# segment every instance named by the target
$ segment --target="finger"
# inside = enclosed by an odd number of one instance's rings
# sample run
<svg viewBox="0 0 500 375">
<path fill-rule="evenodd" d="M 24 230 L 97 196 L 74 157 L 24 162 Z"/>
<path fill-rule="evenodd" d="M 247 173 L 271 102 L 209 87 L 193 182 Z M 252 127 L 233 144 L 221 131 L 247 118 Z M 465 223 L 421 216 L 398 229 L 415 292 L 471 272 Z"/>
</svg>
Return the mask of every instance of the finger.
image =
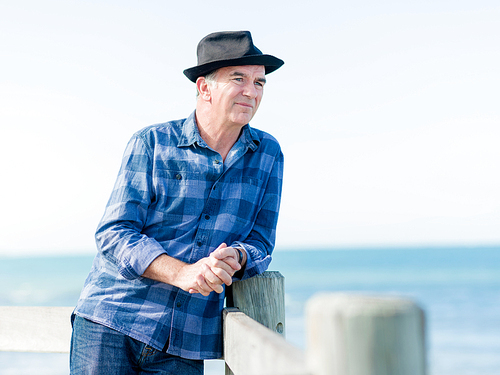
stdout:
<svg viewBox="0 0 500 375">
<path fill-rule="evenodd" d="M 222 259 L 227 257 L 230 256 L 236 256 L 238 255 L 234 253 L 235 250 L 231 247 L 229 247 L 224 243 L 223 243 L 209 255 L 213 256 L 218 259 Z"/>
<path fill-rule="evenodd" d="M 213 290 L 213 288 L 208 284 L 206 279 L 203 274 L 201 274 L 196 277 L 196 284 L 199 286 L 196 288 L 198 292 L 204 296 L 208 296 Z"/>
<path fill-rule="evenodd" d="M 213 291 L 214 291 L 219 294 L 221 294 L 224 290 L 223 286 L 221 285 L 213 285 Z"/>
<path fill-rule="evenodd" d="M 220 280 L 222 284 L 231 285 L 232 281 L 232 277 L 234 273 L 234 272 L 231 268 L 226 265 L 229 269 L 229 271 L 223 268 L 215 267 L 211 267 L 211 272 Z"/>
<path fill-rule="evenodd" d="M 218 268 L 223 270 L 227 273 L 232 277 L 234 273 L 240 269 L 241 267 L 238 262 L 234 261 L 234 259 L 230 258 L 225 258 L 221 260 L 214 258 L 209 258 L 209 260 L 207 264 L 211 269 Z"/>
<path fill-rule="evenodd" d="M 213 283 L 209 281 L 206 281 L 207 286 L 210 288 L 210 293 L 213 291 L 219 294 L 223 292 L 224 289 L 222 285 L 223 284 Z"/>
<path fill-rule="evenodd" d="M 224 287 L 221 285 L 225 282 L 219 278 L 217 274 L 221 274 L 217 268 L 215 268 L 216 272 L 211 268 L 207 266 L 208 269 L 205 272 L 205 280 L 208 285 L 213 291 L 217 293 L 221 293 L 224 291 Z M 226 275 L 224 280 L 231 282 L 231 278 Z M 222 274 L 224 273 L 223 271 Z"/>
<path fill-rule="evenodd" d="M 227 265 L 233 270 L 232 273 L 241 269 L 241 265 L 239 264 L 237 254 L 234 252 L 238 251 L 232 248 L 231 248 L 227 248 L 222 252 L 215 252 L 211 253 L 209 257 L 211 260 L 211 266 L 215 266 L 222 267 L 220 262 L 224 262 Z"/>
<path fill-rule="evenodd" d="M 212 253 L 216 252 L 217 253 L 224 251 L 224 249 L 228 248 L 226 243 L 221 243 Z"/>
<path fill-rule="evenodd" d="M 241 268 L 241 264 L 239 263 L 237 258 L 231 257 L 227 257 L 222 260 L 222 261 L 234 270 L 234 272 L 239 271 Z"/>
<path fill-rule="evenodd" d="M 207 284 L 212 290 L 218 292 L 216 293 L 221 293 L 223 290 L 222 283 L 223 285 L 224 281 L 218 277 L 218 276 L 210 267 L 206 266 L 206 268 L 204 272 L 205 280 Z M 217 273 L 220 273 L 218 269 L 216 267 Z M 226 279 L 227 281 L 227 276 Z"/>
</svg>

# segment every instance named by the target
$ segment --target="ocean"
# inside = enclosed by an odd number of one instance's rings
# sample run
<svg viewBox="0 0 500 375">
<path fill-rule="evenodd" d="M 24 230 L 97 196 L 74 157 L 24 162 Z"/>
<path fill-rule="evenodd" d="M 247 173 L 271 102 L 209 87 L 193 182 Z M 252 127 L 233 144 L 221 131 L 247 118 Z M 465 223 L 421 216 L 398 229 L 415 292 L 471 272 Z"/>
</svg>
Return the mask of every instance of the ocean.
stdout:
<svg viewBox="0 0 500 375">
<path fill-rule="evenodd" d="M 285 276 L 286 330 L 287 340 L 301 348 L 305 348 L 304 309 L 308 299 L 318 292 L 346 292 L 409 297 L 422 307 L 426 314 L 427 328 L 428 375 L 500 375 L 500 246 L 479 247 L 427 247 L 401 248 L 323 249 L 303 251 L 276 249 L 270 269 L 279 271 Z M 0 257 L 0 305 L 21 306 L 73 306 L 76 302 L 84 280 L 90 268 L 93 256 L 53 256 L 49 257 Z M 51 375 L 68 374 L 68 354 L 15 353 L 3 352 L 0 356 L 0 375 Z M 210 375 L 224 374 L 223 361 L 207 361 L 205 374 Z"/>
</svg>

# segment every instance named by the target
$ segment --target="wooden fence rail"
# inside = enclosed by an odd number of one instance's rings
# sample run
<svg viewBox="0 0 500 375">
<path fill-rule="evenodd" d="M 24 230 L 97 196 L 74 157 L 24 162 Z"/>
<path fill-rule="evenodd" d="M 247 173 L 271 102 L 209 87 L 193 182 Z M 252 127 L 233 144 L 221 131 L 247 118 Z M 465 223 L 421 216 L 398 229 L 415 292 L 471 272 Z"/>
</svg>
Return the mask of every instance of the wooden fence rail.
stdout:
<svg viewBox="0 0 500 375">
<path fill-rule="evenodd" d="M 302 350 L 287 342 L 284 336 L 286 330 L 284 307 L 284 277 L 278 272 L 267 272 L 251 279 L 234 283 L 229 301 L 234 307 L 228 307 L 223 311 L 224 337 L 224 357 L 227 375 L 389 375 L 426 375 L 425 325 L 424 313 L 414 302 L 405 299 L 336 293 L 315 295 L 306 306 L 307 350 Z M 69 318 L 73 307 L 0 307 L 0 351 L 51 352 L 69 352 L 71 329 Z"/>
<path fill-rule="evenodd" d="M 0 351 L 28 352 L 61 353 L 69 352 L 71 332 L 70 316 L 74 308 L 70 307 L 9 307 L 0 306 Z"/>
</svg>

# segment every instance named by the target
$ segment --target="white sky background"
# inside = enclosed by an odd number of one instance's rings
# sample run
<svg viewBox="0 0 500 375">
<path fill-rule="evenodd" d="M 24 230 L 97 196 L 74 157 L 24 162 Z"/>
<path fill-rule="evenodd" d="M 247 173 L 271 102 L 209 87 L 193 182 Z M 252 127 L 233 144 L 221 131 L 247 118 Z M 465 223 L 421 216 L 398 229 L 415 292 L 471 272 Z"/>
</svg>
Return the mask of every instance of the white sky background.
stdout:
<svg viewBox="0 0 500 375">
<path fill-rule="evenodd" d="M 251 29 L 256 45 L 265 53 L 273 54 L 285 60 L 284 68 L 268 76 L 264 99 L 252 125 L 278 137 L 285 154 L 286 171 L 281 215 L 278 230 L 278 249 L 329 247 L 499 244 L 500 240 L 500 6 L 497 1 L 415 1 L 403 6 L 402 1 L 244 1 L 33 1 L 13 0 L 0 2 L 0 169 L 1 177 L 0 254 L 95 252 L 93 236 L 112 188 L 126 143 L 134 132 L 150 124 L 188 116 L 195 106 L 195 87 L 181 71 L 196 64 L 196 44 L 210 31 Z"/>
</svg>

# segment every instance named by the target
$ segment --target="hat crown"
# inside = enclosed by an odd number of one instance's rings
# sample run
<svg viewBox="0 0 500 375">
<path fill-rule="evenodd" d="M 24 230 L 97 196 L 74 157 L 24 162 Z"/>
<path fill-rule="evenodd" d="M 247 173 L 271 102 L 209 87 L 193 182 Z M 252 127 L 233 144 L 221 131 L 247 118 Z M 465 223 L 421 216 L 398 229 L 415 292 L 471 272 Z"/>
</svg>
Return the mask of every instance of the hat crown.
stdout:
<svg viewBox="0 0 500 375">
<path fill-rule="evenodd" d="M 201 40 L 197 49 L 198 65 L 200 65 L 221 60 L 241 58 L 245 56 L 262 55 L 262 53 L 258 48 L 254 46 L 250 32 L 246 31 L 236 31 L 232 32 L 218 32 L 210 34 Z"/>
<path fill-rule="evenodd" d="M 197 78 L 223 67 L 249 65 L 261 65 L 265 67 L 265 74 L 268 74 L 278 69 L 284 64 L 283 60 L 271 55 L 263 54 L 253 43 L 252 37 L 249 31 L 226 31 L 209 34 L 199 42 L 197 49 L 198 65 L 184 70 L 185 76 L 193 82 L 196 82 Z"/>
</svg>

